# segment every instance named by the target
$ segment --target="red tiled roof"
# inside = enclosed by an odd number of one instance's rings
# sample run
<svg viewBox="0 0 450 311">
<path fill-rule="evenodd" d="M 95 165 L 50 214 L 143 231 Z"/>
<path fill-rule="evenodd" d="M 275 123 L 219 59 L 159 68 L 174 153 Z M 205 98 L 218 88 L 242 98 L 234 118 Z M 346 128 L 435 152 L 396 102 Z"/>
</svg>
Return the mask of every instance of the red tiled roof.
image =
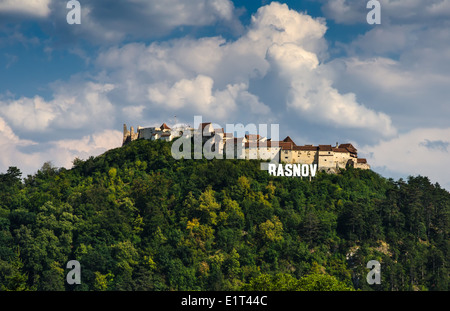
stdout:
<svg viewBox="0 0 450 311">
<path fill-rule="evenodd" d="M 170 131 L 170 127 L 168 127 L 166 123 L 163 123 L 160 127 L 161 130 L 165 129 L 169 129 Z"/>
<path fill-rule="evenodd" d="M 367 160 L 364 158 L 358 158 L 357 161 L 357 163 L 365 163 L 363 164 L 367 163 Z"/>
</svg>

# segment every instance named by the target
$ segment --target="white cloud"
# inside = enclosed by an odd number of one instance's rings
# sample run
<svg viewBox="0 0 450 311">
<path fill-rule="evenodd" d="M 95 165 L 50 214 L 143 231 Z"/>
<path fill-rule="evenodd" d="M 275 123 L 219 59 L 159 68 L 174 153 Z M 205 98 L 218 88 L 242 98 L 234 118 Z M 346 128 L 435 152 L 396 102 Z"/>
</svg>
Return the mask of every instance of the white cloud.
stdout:
<svg viewBox="0 0 450 311">
<path fill-rule="evenodd" d="M 364 1 L 358 1 L 358 3 L 350 0 L 331 0 L 325 2 L 322 8 L 322 10 L 327 17 L 334 20 L 336 23 L 345 24 L 352 24 L 365 21 L 366 13 L 362 10 L 365 6 L 366 2 Z"/>
<path fill-rule="evenodd" d="M 194 80 L 182 79 L 174 84 L 170 89 L 163 86 L 149 87 L 149 99 L 157 103 L 170 109 L 179 109 L 186 105 L 191 105 L 197 108 L 208 110 L 212 109 L 211 105 L 213 101 L 212 89 L 214 81 L 210 77 L 199 75 Z"/>
<path fill-rule="evenodd" d="M 272 66 L 276 68 L 281 76 L 290 86 L 289 93 L 288 106 L 298 112 L 299 116 L 315 123 L 326 123 L 341 127 L 365 129 L 376 132 L 384 136 L 390 136 L 397 133 L 388 115 L 371 110 L 358 103 L 354 93 L 342 94 L 332 86 L 333 82 L 327 77 L 326 70 L 322 70 L 323 66 L 319 62 L 317 55 L 303 48 L 302 44 L 294 44 L 292 40 L 302 42 L 303 36 L 298 36 L 296 40 L 290 36 L 288 42 L 272 44 L 267 51 L 267 57 Z M 304 27 L 312 29 L 313 36 L 307 33 L 304 37 L 313 41 L 321 38 L 323 31 L 318 22 L 317 27 Z M 296 27 L 301 26 L 295 22 Z"/>
<path fill-rule="evenodd" d="M 351 58 L 341 59 L 337 62 L 343 62 L 345 65 L 346 74 L 353 77 L 356 80 L 363 81 L 378 91 L 387 92 L 392 92 L 396 91 L 400 93 L 406 93 L 415 90 L 422 85 L 419 77 L 416 76 L 414 72 L 408 71 L 401 67 L 401 64 L 397 61 L 387 58 L 382 57 L 363 59 L 353 57 Z"/>
<path fill-rule="evenodd" d="M 157 84 L 150 86 L 148 92 L 148 99 L 154 103 L 162 109 L 173 111 L 183 109 L 188 109 L 190 114 L 198 114 L 218 120 L 226 120 L 230 118 L 232 114 L 236 114 L 239 108 L 241 113 L 247 112 L 266 115 L 270 114 L 270 108 L 259 101 L 257 97 L 247 91 L 247 85 L 243 83 L 239 84 L 229 85 L 223 90 L 213 90 L 213 86 L 214 82 L 212 78 L 204 75 L 199 75 L 192 80 L 184 79 L 177 82 L 172 86 Z"/>
<path fill-rule="evenodd" d="M 450 17 L 450 0 L 429 0 L 425 1 L 421 0 L 378 0 L 381 8 L 381 23 L 402 24 L 412 23 L 412 24 L 425 22 L 429 23 L 433 23 L 438 20 L 444 20 Z M 347 24 L 366 23 L 366 19 L 367 13 L 371 10 L 366 8 L 367 1 L 355 0 L 317 0 L 323 3 L 322 10 L 326 17 L 333 20 L 337 23 L 342 24 Z"/>
<path fill-rule="evenodd" d="M 443 1 L 431 3 L 426 9 L 427 13 L 431 14 L 429 15 L 440 16 L 450 16 L 450 1 L 448 0 L 441 0 Z"/>
<path fill-rule="evenodd" d="M 341 94 L 331 86 L 331 82 L 324 79 L 316 82 L 314 86 L 305 87 L 302 81 L 293 82 L 292 86 L 290 106 L 294 109 L 302 116 L 313 122 L 320 124 L 322 123 L 329 124 L 342 128 L 349 128 L 369 130 L 377 133 L 378 135 L 388 137 L 396 134 L 396 130 L 390 118 L 387 114 L 375 111 L 367 108 L 357 103 L 354 93 Z"/>
<path fill-rule="evenodd" d="M 80 139 L 66 140 L 60 140 L 51 142 L 55 151 L 56 150 L 63 151 L 71 156 L 66 156 L 59 159 L 60 166 L 69 167 L 72 160 L 76 157 L 83 159 L 87 159 L 88 157 L 98 155 L 110 149 L 118 147 L 121 145 L 122 132 L 115 130 L 104 130 L 97 133 L 85 136 Z"/>
<path fill-rule="evenodd" d="M 0 114 L 7 118 L 13 126 L 29 131 L 39 131 L 44 130 L 48 127 L 50 123 L 55 117 L 54 109 L 51 104 L 47 103 L 44 99 L 39 96 L 35 96 L 34 98 L 29 98 L 23 97 L 17 100 L 11 101 L 9 103 L 0 101 L 1 112 Z"/>
<path fill-rule="evenodd" d="M 418 127 L 443 127 L 447 125 L 450 116 L 449 99 L 450 93 L 448 88 L 450 77 L 446 68 L 449 67 L 446 53 L 441 53 L 445 48 L 440 49 L 428 47 L 424 48 L 419 46 L 412 52 L 406 52 L 397 60 L 386 57 L 352 57 L 336 59 L 326 64 L 336 86 L 343 91 L 355 91 L 360 101 L 365 103 L 366 107 L 381 109 L 389 115 L 398 129 L 409 131 Z"/>
<path fill-rule="evenodd" d="M 24 132 L 41 132 L 58 129 L 80 129 L 85 127 L 98 128 L 109 125 L 114 117 L 114 107 L 106 95 L 115 88 L 110 84 L 102 84 L 91 82 L 84 82 L 80 83 L 70 82 L 55 84 L 54 89 L 54 99 L 46 102 L 41 96 L 36 96 L 32 98 L 23 97 L 17 100 L 11 99 L 0 102 L 0 115 L 7 120 L 15 128 L 19 129 Z"/>
<path fill-rule="evenodd" d="M 326 27 L 321 19 L 314 19 L 307 15 L 291 10 L 285 5 L 274 2 L 270 5 L 260 8 L 254 16 L 247 32 L 235 41 L 227 41 L 220 37 L 193 39 L 185 38 L 147 45 L 131 43 L 118 48 L 112 48 L 105 52 L 100 54 L 97 61 L 99 67 L 114 70 L 122 75 L 138 73 L 145 78 L 158 81 L 167 81 L 173 83 L 184 78 L 191 79 L 200 74 L 212 77 L 217 87 L 224 87 L 228 84 L 244 82 L 250 78 L 264 76 L 269 68 L 266 58 L 267 51 L 272 44 L 276 43 L 281 44 L 289 42 L 299 45 L 313 53 L 322 53 L 326 48 L 326 43 L 323 37 Z"/>
<path fill-rule="evenodd" d="M 328 52 L 324 36 L 327 27 L 322 19 L 314 19 L 307 15 L 290 9 L 287 5 L 274 2 L 269 5 L 261 7 L 253 17 L 247 32 L 235 41 L 227 41 L 219 37 L 195 39 L 184 38 L 147 46 L 143 44 L 131 43 L 118 48 L 111 48 L 100 55 L 96 65 L 106 70 L 109 78 L 108 82 L 118 86 L 124 97 L 135 105 L 147 106 L 148 111 L 162 111 L 166 114 L 170 111 L 183 111 L 185 116 L 197 113 L 221 119 L 242 117 L 245 112 L 272 117 L 271 113 L 279 114 L 297 112 L 298 117 L 318 124 L 325 123 L 342 128 L 355 128 L 364 129 L 386 136 L 395 134 L 395 129 L 392 125 L 389 116 L 365 107 L 356 101 L 355 95 L 351 93 L 343 94 L 333 87 L 333 83 L 320 59 Z M 286 100 L 285 89 L 274 89 L 273 97 L 280 98 L 277 102 L 268 101 L 255 89 L 251 90 L 252 84 L 275 76 L 281 76 L 288 89 L 289 96 Z M 272 85 L 262 85 L 262 89 L 272 88 Z"/>
<path fill-rule="evenodd" d="M 395 0 L 380 0 L 381 4 L 382 22 L 356 38 L 351 42 L 337 44 L 347 56 L 335 59 L 327 64 L 328 73 L 338 88 L 344 92 L 354 92 L 367 107 L 381 109 L 388 114 L 401 134 L 390 139 L 386 138 L 375 145 L 367 145 L 359 149 L 368 154 L 367 158 L 374 169 L 382 172 L 385 176 L 391 174 L 394 178 L 405 177 L 409 175 L 424 175 L 450 189 L 449 170 L 445 164 L 449 156 L 450 131 L 448 125 L 450 114 L 449 98 L 450 68 L 450 35 L 448 23 L 450 0 L 432 0 L 428 1 L 412 0 L 399 1 Z M 345 6 L 348 10 L 324 11 L 328 17 L 339 23 L 365 23 L 364 19 L 344 19 L 359 14 L 364 18 L 368 11 L 357 7 L 366 2 L 355 0 L 337 0 L 328 2 L 325 7 L 333 3 Z"/>
<path fill-rule="evenodd" d="M 325 34 L 327 28 L 323 19 L 319 18 L 315 19 L 310 16 L 291 9 L 285 4 L 281 4 L 277 2 L 272 2 L 271 4 L 259 8 L 257 12 L 252 18 L 252 24 L 246 37 L 253 43 L 254 42 L 265 45 L 273 43 L 279 44 L 291 42 L 300 45 L 313 52 L 317 52 L 324 47 L 323 35 Z"/>
<path fill-rule="evenodd" d="M 52 17 L 56 24 L 55 32 L 61 32 L 62 40 L 66 39 L 71 40 L 74 36 L 89 41 L 94 44 L 102 44 L 117 43 L 123 40 L 155 38 L 170 34 L 171 31 L 185 27 L 196 27 L 220 23 L 231 28 L 239 28 L 240 23 L 235 15 L 233 2 L 229 0 L 192 0 L 188 1 L 180 0 L 143 0 L 121 1 L 99 0 L 86 0 L 81 2 L 81 24 L 74 27 L 67 25 L 65 13 L 69 11 L 65 8 L 66 1 L 53 1 L 52 6 Z"/>
<path fill-rule="evenodd" d="M 139 119 L 143 114 L 143 112 L 145 108 L 145 106 L 141 105 L 137 106 L 127 106 L 122 108 L 122 112 L 127 118 L 132 119 Z"/>
<path fill-rule="evenodd" d="M 444 187 L 450 190 L 450 170 L 447 165 L 450 154 L 450 128 L 418 128 L 389 140 L 382 141 L 374 146 L 366 146 L 362 148 L 366 154 L 369 162 L 374 168 L 379 167 L 405 176 L 412 175 L 417 175 L 428 176 L 432 182 L 438 182 Z"/>
<path fill-rule="evenodd" d="M 381 24 L 383 25 L 378 25 L 362 35 L 359 35 L 356 39 L 352 41 L 350 45 L 346 47 L 346 52 L 351 55 L 357 55 L 361 56 L 368 55 L 378 55 L 386 53 L 398 53 L 413 47 L 419 39 L 419 35 L 421 31 L 420 26 L 412 25 L 389 25 Z"/>
<path fill-rule="evenodd" d="M 56 88 L 56 94 L 52 103 L 57 110 L 59 117 L 54 120 L 55 127 L 62 128 L 66 128 L 79 129 L 84 127 L 88 127 L 92 129 L 97 128 L 106 127 L 111 124 L 114 118 L 115 109 L 108 97 L 108 93 L 112 91 L 115 87 L 114 85 L 101 83 L 89 82 L 85 82 L 78 84 L 69 83 L 61 85 Z"/>
<path fill-rule="evenodd" d="M 0 3 L 0 13 L 16 14 L 20 14 L 33 16 L 40 17 L 47 17 L 50 13 L 49 5 L 52 0 L 2 0 Z"/>
<path fill-rule="evenodd" d="M 0 143 L 4 145 L 8 143 L 8 144 L 12 144 L 18 146 L 23 145 L 27 145 L 34 144 L 30 141 L 24 141 L 20 139 L 19 138 L 13 131 L 10 126 L 6 123 L 4 119 L 0 117 L 0 134 L 1 132 L 0 139 Z"/>
<path fill-rule="evenodd" d="M 10 126 L 0 116 L 0 147 L 2 151 L 2 156 L 0 159 L 0 172 L 5 172 L 9 166 L 17 166 L 22 171 L 23 175 L 34 174 L 46 161 L 51 161 L 53 165 L 70 169 L 72 166 L 72 161 L 77 157 L 82 159 L 86 159 L 91 156 L 96 156 L 101 154 L 110 149 L 118 147 L 121 145 L 122 132 L 114 130 L 103 130 L 91 135 L 86 135 L 80 139 L 64 140 L 51 140 L 44 144 L 22 139 L 14 133 Z"/>
</svg>

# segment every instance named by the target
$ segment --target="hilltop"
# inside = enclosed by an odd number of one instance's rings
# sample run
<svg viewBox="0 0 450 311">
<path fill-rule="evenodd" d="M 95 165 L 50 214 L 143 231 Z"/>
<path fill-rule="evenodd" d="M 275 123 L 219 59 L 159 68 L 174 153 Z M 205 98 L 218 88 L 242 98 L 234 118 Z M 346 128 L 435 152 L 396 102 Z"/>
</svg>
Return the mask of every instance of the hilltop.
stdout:
<svg viewBox="0 0 450 311">
<path fill-rule="evenodd" d="M 373 171 L 349 168 L 337 174 L 318 173 L 314 179 L 275 177 L 261 170 L 259 160 L 174 160 L 170 154 L 172 142 L 137 140 L 87 160 L 75 159 L 72 170 L 54 168 L 47 163 L 36 174 L 21 181 L 19 168 L 11 168 L 0 177 L 0 289 L 21 290 L 272 290 L 448 290 L 448 245 L 450 193 L 421 176 L 396 181 L 384 178 Z M 82 285 L 68 285 L 65 281 L 65 264 L 70 260 L 78 260 L 82 268 Z M 381 285 L 368 285 L 366 263 L 374 258 L 382 264 Z"/>
</svg>

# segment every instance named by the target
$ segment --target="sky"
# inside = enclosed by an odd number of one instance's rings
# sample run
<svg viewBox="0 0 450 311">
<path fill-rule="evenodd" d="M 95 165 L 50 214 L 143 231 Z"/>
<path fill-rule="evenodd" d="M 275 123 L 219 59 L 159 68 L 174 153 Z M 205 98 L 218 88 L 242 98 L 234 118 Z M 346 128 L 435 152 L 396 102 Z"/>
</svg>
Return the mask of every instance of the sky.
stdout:
<svg viewBox="0 0 450 311">
<path fill-rule="evenodd" d="M 6 172 L 9 166 L 17 166 L 26 175 L 35 173 L 47 160 L 57 167 L 71 168 L 74 158 L 86 159 L 121 145 L 123 124 L 130 126 L 157 126 L 165 122 L 170 126 L 179 123 L 193 124 L 195 115 L 224 127 L 228 124 L 279 124 L 281 140 L 288 135 L 298 144 L 319 144 L 352 143 L 358 150 L 359 157 L 366 157 L 373 170 L 385 177 L 396 179 L 422 175 L 450 191 L 450 0 L 379 0 L 381 24 L 368 24 L 366 16 L 372 11 L 365 0 L 297 0 L 293 1 L 233 0 L 80 0 L 81 24 L 69 24 L 66 19 L 72 8 L 66 0 L 0 0 L 0 172 Z"/>
</svg>

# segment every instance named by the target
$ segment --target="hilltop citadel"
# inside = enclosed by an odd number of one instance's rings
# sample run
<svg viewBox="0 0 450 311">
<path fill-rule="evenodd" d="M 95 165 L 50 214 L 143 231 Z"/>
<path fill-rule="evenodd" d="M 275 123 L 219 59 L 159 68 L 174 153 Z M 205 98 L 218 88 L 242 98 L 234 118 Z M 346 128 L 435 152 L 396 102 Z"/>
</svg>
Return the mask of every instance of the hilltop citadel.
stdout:
<svg viewBox="0 0 450 311">
<path fill-rule="evenodd" d="M 255 134 L 247 134 L 243 137 L 234 137 L 234 133 L 225 133 L 223 128 L 214 128 L 211 122 L 201 123 L 197 129 L 187 126 L 178 126 L 171 129 L 165 122 L 159 127 L 138 127 L 136 133 L 132 126 L 129 131 L 125 123 L 123 129 L 123 145 L 138 139 L 159 140 L 171 141 L 176 138 L 183 136 L 188 137 L 193 137 L 196 133 L 200 133 L 203 138 L 203 143 L 209 138 L 221 140 L 223 146 L 218 152 L 223 153 L 227 145 L 232 145 L 233 151 L 238 153 L 237 158 L 244 159 L 257 159 L 268 160 L 277 159 L 280 163 L 301 164 L 317 164 L 319 170 L 334 173 L 349 166 L 362 169 L 371 169 L 365 158 L 358 158 L 357 153 L 357 149 L 350 143 L 331 145 L 296 145 L 294 141 L 288 136 L 282 141 L 273 141 L 265 137 Z"/>
</svg>

